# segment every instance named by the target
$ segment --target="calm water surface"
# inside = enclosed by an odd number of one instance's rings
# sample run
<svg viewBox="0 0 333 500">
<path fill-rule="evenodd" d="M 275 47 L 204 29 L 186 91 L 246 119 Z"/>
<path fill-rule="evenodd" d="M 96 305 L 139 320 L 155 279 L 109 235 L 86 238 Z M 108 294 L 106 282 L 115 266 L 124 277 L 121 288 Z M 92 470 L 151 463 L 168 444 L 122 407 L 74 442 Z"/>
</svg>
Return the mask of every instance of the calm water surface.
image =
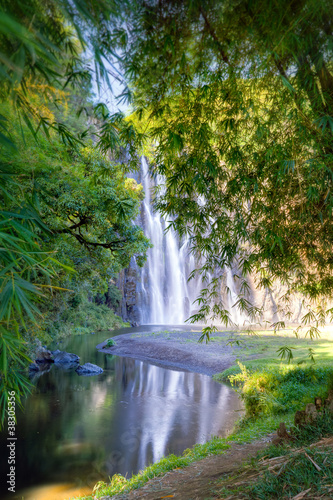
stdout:
<svg viewBox="0 0 333 500">
<path fill-rule="evenodd" d="M 81 364 L 89 362 L 99 365 L 105 370 L 101 375 L 90 377 L 80 377 L 73 371 L 66 371 L 55 366 L 35 381 L 36 391 L 26 399 L 25 412 L 17 414 L 16 475 L 16 494 L 11 493 L 7 496 L 6 476 L 8 472 L 6 441 L 6 434 L 0 435 L 1 453 L 0 461 L 1 483 L 0 497 L 15 499 L 23 496 L 27 500 L 62 500 L 71 496 L 89 493 L 96 482 L 118 473 L 129 476 L 169 453 L 181 454 L 184 450 L 196 443 L 203 443 L 213 435 L 227 435 L 238 418 L 241 405 L 236 394 L 227 386 L 216 383 L 210 377 L 196 373 L 166 369 L 144 362 L 97 352 L 96 345 L 112 335 L 106 331 L 95 335 L 78 336 L 63 342 L 57 347 L 79 355 Z M 113 332 L 112 336 L 127 332 L 147 331 L 154 327 L 141 327 L 136 329 L 124 329 Z"/>
</svg>

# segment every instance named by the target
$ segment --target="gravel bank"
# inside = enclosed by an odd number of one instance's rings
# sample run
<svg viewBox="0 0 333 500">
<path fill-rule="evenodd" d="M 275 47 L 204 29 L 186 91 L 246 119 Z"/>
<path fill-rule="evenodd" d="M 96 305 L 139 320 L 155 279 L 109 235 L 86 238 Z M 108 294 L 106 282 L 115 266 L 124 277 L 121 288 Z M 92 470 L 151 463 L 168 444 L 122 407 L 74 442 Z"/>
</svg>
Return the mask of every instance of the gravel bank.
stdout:
<svg viewBox="0 0 333 500">
<path fill-rule="evenodd" d="M 198 330 L 194 331 L 187 327 L 176 328 L 170 327 L 170 330 L 165 330 L 166 327 L 157 327 L 147 327 L 147 331 L 144 331 L 144 327 L 141 327 L 139 332 L 120 335 L 114 338 L 116 345 L 111 347 L 105 347 L 106 341 L 96 346 L 98 350 L 119 356 L 129 357 L 149 362 L 158 365 L 176 369 L 187 370 L 208 375 L 212 375 L 220 372 L 234 364 L 237 357 L 235 354 L 235 346 L 228 345 L 228 340 L 232 337 L 232 332 L 218 332 L 214 333 L 214 339 L 207 343 L 197 343 L 202 333 Z"/>
</svg>

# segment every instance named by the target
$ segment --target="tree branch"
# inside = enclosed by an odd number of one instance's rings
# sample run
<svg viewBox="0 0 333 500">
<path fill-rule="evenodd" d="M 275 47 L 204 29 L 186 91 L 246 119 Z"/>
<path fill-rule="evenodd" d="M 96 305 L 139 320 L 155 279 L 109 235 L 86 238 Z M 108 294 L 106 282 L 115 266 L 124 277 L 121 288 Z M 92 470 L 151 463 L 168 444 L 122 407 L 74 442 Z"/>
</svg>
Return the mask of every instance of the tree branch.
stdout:
<svg viewBox="0 0 333 500">
<path fill-rule="evenodd" d="M 100 247 L 108 249 L 111 251 L 121 250 L 121 245 L 126 242 L 126 239 L 118 240 L 114 240 L 110 242 L 105 243 L 93 242 L 86 240 L 81 234 L 73 233 L 69 231 L 68 230 L 68 234 L 69 234 L 75 238 L 76 238 L 78 242 L 84 246 L 89 249 L 89 247 Z"/>
<path fill-rule="evenodd" d="M 89 217 L 83 217 L 79 222 L 68 227 L 61 229 L 57 230 L 53 230 L 53 234 L 68 234 L 74 237 L 79 243 L 87 248 L 92 247 L 100 247 L 108 249 L 111 251 L 115 251 L 121 249 L 121 244 L 126 243 L 126 239 L 122 239 L 110 241 L 105 243 L 94 242 L 87 240 L 83 235 L 82 237 L 81 228 L 89 222 Z M 78 228 L 78 233 L 74 232 Z"/>
<path fill-rule="evenodd" d="M 205 23 L 206 26 L 210 34 L 216 43 L 219 51 L 224 62 L 229 65 L 230 64 L 229 59 L 227 55 L 224 51 L 219 40 L 218 39 L 216 34 L 209 21 L 205 12 L 201 6 L 199 8 L 200 12 L 204 19 Z"/>
</svg>

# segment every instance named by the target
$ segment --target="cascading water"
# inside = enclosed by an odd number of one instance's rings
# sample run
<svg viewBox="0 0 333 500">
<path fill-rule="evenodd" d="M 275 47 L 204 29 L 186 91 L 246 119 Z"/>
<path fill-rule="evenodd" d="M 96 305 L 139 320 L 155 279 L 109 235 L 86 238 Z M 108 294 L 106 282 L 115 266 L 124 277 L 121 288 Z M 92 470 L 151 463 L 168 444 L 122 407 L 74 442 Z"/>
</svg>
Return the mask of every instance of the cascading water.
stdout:
<svg viewBox="0 0 333 500">
<path fill-rule="evenodd" d="M 170 229 L 166 232 L 167 221 L 157 213 L 153 212 L 151 200 L 151 192 L 153 185 L 149 175 L 147 162 L 144 156 L 141 161 L 141 180 L 145 193 L 145 198 L 143 204 L 143 224 L 146 235 L 154 245 L 148 252 L 147 263 L 141 275 L 141 288 L 143 297 L 142 312 L 142 322 L 148 324 L 182 324 L 195 310 L 193 303 L 200 293 L 203 284 L 200 278 L 193 279 L 188 283 L 188 276 L 195 267 L 195 257 L 189 253 L 189 248 L 187 240 L 180 244 L 179 239 L 174 230 Z M 233 306 L 238 299 L 230 268 L 226 272 L 227 285 L 229 289 L 228 303 L 231 320 L 236 324 L 242 324 L 247 318 Z M 156 182 L 162 182 L 161 178 Z"/>
<path fill-rule="evenodd" d="M 123 274 L 118 283 L 119 288 L 123 290 L 124 298 L 121 313 L 123 318 L 134 324 L 184 324 L 185 320 L 197 311 L 195 301 L 204 285 L 200 277 L 196 277 L 189 282 L 188 277 L 196 266 L 195 258 L 189 251 L 188 240 L 181 241 L 173 229 L 165 230 L 168 225 L 168 221 L 153 209 L 151 192 L 156 185 L 149 174 L 147 160 L 142 156 L 140 173 L 136 180 L 143 185 L 145 196 L 137 222 L 144 230 L 145 234 L 154 246 L 147 251 L 147 262 L 143 268 L 138 267 L 133 258 L 130 266 Z M 231 319 L 236 324 L 244 323 L 244 319 L 239 313 L 234 305 L 237 299 L 237 293 L 234 285 L 231 271 L 227 270 L 226 274 L 230 297 L 226 297 Z M 164 179 L 158 178 L 157 183 L 162 184 Z"/>
<path fill-rule="evenodd" d="M 170 228 L 166 233 L 167 221 L 157 213 L 152 212 L 151 193 L 153 186 L 148 170 L 147 160 L 143 157 L 141 161 L 141 181 L 144 187 L 145 195 L 141 214 L 145 233 L 154 247 L 148 250 L 147 262 L 141 273 L 141 303 L 142 323 L 149 324 L 182 324 L 194 311 L 192 304 L 197 296 L 199 282 L 187 283 L 188 275 L 191 270 L 187 269 L 186 262 L 189 258 L 188 251 L 188 245 L 186 241 L 181 244 L 175 232 Z"/>
<path fill-rule="evenodd" d="M 165 230 L 168 225 L 168 221 L 153 210 L 151 193 L 155 185 L 149 173 L 146 159 L 142 156 L 141 163 L 141 171 L 136 180 L 143 185 L 145 196 L 137 222 L 143 229 L 153 246 L 147 253 L 147 262 L 143 268 L 138 267 L 134 257 L 129 267 L 121 273 L 117 285 L 123 292 L 123 298 L 120 313 L 125 320 L 130 321 L 133 325 L 142 324 L 152 324 L 179 325 L 196 312 L 197 305 L 194 301 L 199 297 L 201 289 L 208 285 L 198 277 L 188 282 L 188 277 L 196 266 L 195 258 L 189 251 L 188 241 L 181 241 L 173 229 Z M 242 327 L 249 323 L 249 319 L 246 314 L 240 311 L 237 306 L 238 293 L 233 274 L 239 275 L 239 269 L 224 269 L 221 281 L 220 297 L 229 311 L 229 316 L 233 324 Z M 250 294 L 249 298 L 256 307 L 262 308 L 263 312 L 262 319 L 270 321 L 279 321 L 275 292 L 280 293 L 279 288 L 275 291 L 269 289 L 257 291 L 250 276 Z M 295 310 L 299 316 L 299 306 L 297 302 Z M 163 179 L 159 178 L 156 182 L 163 183 Z"/>
</svg>

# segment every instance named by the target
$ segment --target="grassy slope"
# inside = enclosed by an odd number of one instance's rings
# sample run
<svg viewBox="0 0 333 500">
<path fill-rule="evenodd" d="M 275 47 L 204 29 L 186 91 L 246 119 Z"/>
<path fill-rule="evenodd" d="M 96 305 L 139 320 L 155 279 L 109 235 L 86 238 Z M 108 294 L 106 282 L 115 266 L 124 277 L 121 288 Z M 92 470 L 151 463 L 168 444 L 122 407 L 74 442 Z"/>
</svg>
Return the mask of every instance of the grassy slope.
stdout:
<svg viewBox="0 0 333 500">
<path fill-rule="evenodd" d="M 323 332 L 322 338 L 314 341 L 304 338 L 296 339 L 291 330 L 286 330 L 277 335 L 272 335 L 271 331 L 260 332 L 260 336 L 249 336 L 245 334 L 236 334 L 235 339 L 241 341 L 240 345 L 234 344 L 234 352 L 246 368 L 247 382 L 251 389 L 257 386 L 259 371 L 260 375 L 259 380 L 264 383 L 262 375 L 268 377 L 268 381 L 274 388 L 274 384 L 283 389 L 278 396 L 281 400 L 290 398 L 290 380 L 283 384 L 276 378 L 280 376 L 290 378 L 293 385 L 297 388 L 302 387 L 302 402 L 311 402 L 314 395 L 327 393 L 327 380 L 333 373 L 333 330 Z M 191 450 L 185 450 L 182 456 L 178 457 L 170 455 L 151 465 L 128 480 L 118 475 L 113 476 L 110 484 L 100 483 L 96 486 L 93 496 L 99 498 L 106 495 L 113 496 L 119 493 L 138 488 L 154 477 L 163 474 L 172 469 L 188 465 L 209 455 L 224 453 L 228 449 L 231 442 L 245 443 L 256 440 L 277 429 L 279 424 L 282 420 L 288 425 L 292 425 L 294 416 L 294 405 L 289 404 L 282 406 L 274 393 L 273 398 L 273 404 L 263 404 L 261 413 L 243 419 L 238 425 L 234 433 L 227 438 L 215 438 L 203 445 L 195 445 Z M 290 364 L 277 358 L 277 350 L 284 345 L 298 348 L 293 352 L 294 358 Z M 230 376 L 241 373 L 241 368 L 236 365 L 213 377 L 216 381 L 227 381 Z M 313 368 L 308 356 L 309 347 L 314 348 L 316 362 Z M 310 372 L 305 384 L 299 374 Z M 219 338 L 212 337 L 212 342 L 220 342 Z M 267 398 L 269 403 L 272 399 L 270 393 Z M 316 375 L 317 370 L 321 370 L 321 376 Z M 86 500 L 94 498 L 90 496 Z"/>
<path fill-rule="evenodd" d="M 256 458 L 238 470 L 236 474 L 230 477 L 224 477 L 214 485 L 214 489 L 218 496 L 232 500 L 249 499 L 264 499 L 273 498 L 277 499 L 294 498 L 297 494 L 302 498 L 332 498 L 333 488 L 333 433 L 333 420 L 329 413 L 323 413 L 321 417 L 317 418 L 316 423 L 302 428 L 296 432 L 295 441 L 278 447 L 272 445 L 260 452 Z"/>
</svg>

